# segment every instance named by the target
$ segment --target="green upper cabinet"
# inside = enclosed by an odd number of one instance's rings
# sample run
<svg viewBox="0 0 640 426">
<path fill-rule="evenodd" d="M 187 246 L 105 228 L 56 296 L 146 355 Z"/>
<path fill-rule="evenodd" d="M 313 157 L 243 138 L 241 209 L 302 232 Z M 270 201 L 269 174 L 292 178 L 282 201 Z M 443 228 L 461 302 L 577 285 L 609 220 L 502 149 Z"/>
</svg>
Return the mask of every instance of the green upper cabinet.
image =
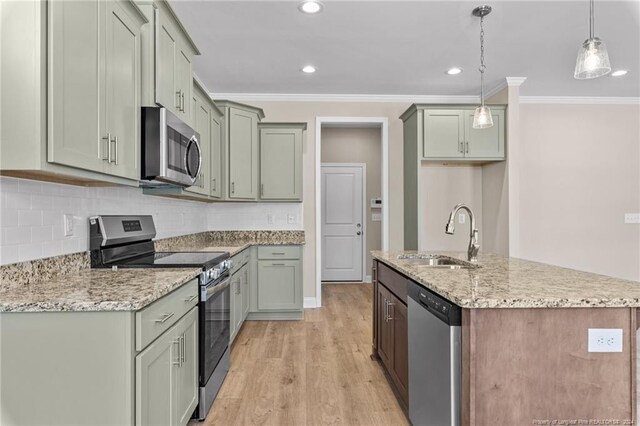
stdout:
<svg viewBox="0 0 640 426">
<path fill-rule="evenodd" d="M 49 66 L 50 77 L 48 110 L 50 131 L 48 141 L 48 161 L 55 163 L 135 180 L 140 177 L 140 31 L 145 19 L 133 4 L 127 1 L 106 2 L 49 2 L 49 24 L 48 28 L 50 41 Z"/>
<path fill-rule="evenodd" d="M 503 159 L 505 156 L 505 130 L 506 126 L 505 119 L 505 112 L 504 108 L 491 107 L 492 112 L 493 126 L 489 128 L 481 129 L 472 129 L 474 112 L 469 110 L 465 111 L 465 157 L 484 159 Z"/>
<path fill-rule="evenodd" d="M 463 143 L 464 139 L 464 111 L 460 110 L 425 110 L 423 114 L 424 128 L 423 156 L 433 158 L 449 158 L 464 157 Z"/>
<path fill-rule="evenodd" d="M 164 0 L 135 0 L 137 4 L 150 22 L 142 31 L 142 99 L 143 105 L 148 106 L 160 105 L 168 109 L 188 124 L 195 126 L 196 113 L 191 111 L 192 107 L 193 90 L 192 61 L 194 56 L 200 54 L 200 52 L 179 20 L 168 2 Z"/>
<path fill-rule="evenodd" d="M 221 198 L 222 194 L 223 180 L 222 182 L 223 170 L 223 154 L 221 142 L 222 142 L 222 134 L 224 114 L 216 105 L 212 103 L 211 114 L 210 139 L 210 195 L 215 198 Z"/>
<path fill-rule="evenodd" d="M 227 163 L 227 198 L 241 200 L 256 200 L 258 195 L 258 122 L 265 117 L 262 109 L 230 101 L 216 101 L 217 105 L 221 108 L 225 116 L 223 131 L 223 147 Z"/>
<path fill-rule="evenodd" d="M 505 159 L 505 132 L 506 126 L 504 105 L 491 105 L 494 126 L 484 129 L 473 129 L 472 124 L 475 105 L 412 105 L 400 118 L 404 121 L 405 131 L 405 146 L 407 145 L 406 136 L 410 133 L 416 137 L 417 154 L 422 160 L 477 162 L 500 161 Z"/>
<path fill-rule="evenodd" d="M 303 134 L 307 127 L 306 123 L 259 123 L 260 195 L 260 200 L 275 200 L 302 201 L 302 166 Z"/>
<path fill-rule="evenodd" d="M 105 61 L 106 67 L 105 80 L 106 98 L 105 119 L 101 134 L 105 135 L 110 133 L 113 140 L 108 143 L 113 145 L 111 158 L 109 162 L 109 149 L 107 149 L 107 167 L 110 174 L 132 179 L 139 179 L 141 171 L 140 146 L 141 125 L 140 104 L 140 23 L 130 17 L 122 2 L 116 1 L 104 2 L 107 8 L 106 31 L 106 50 Z"/>
</svg>

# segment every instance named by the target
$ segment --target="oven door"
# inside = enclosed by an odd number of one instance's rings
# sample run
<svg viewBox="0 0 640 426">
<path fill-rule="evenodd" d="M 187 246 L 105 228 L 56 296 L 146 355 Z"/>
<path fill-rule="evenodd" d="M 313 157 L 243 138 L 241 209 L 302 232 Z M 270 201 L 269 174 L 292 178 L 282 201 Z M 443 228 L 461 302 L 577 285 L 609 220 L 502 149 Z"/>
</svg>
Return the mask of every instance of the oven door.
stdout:
<svg viewBox="0 0 640 426">
<path fill-rule="evenodd" d="M 201 288 L 201 294 L 199 311 L 200 321 L 200 338 L 199 361 L 200 365 L 199 372 L 201 386 L 205 386 L 211 375 L 221 359 L 229 344 L 230 334 L 230 277 L 227 275 L 223 280 L 209 286 Z"/>
</svg>

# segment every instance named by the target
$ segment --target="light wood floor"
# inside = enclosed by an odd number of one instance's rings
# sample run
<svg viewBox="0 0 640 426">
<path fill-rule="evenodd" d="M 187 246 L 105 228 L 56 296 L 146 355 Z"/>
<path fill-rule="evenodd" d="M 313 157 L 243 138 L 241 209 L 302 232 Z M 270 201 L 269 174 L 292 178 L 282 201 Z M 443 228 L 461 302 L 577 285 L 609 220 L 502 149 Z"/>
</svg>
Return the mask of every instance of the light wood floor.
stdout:
<svg viewBox="0 0 640 426">
<path fill-rule="evenodd" d="M 305 310 L 305 321 L 247 321 L 235 341 L 231 353 L 231 368 L 216 400 L 203 425 L 408 425 L 407 421 L 386 380 L 379 364 L 370 358 L 372 333 L 372 284 L 323 284 L 322 308 Z"/>
</svg>

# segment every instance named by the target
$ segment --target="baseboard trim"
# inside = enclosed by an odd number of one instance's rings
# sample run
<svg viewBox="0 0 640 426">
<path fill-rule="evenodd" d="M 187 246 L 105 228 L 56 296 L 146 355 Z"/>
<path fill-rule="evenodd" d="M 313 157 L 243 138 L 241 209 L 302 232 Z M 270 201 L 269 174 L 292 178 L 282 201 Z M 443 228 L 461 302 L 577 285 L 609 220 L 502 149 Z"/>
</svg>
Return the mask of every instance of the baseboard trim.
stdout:
<svg viewBox="0 0 640 426">
<path fill-rule="evenodd" d="M 316 297 L 305 297 L 304 300 L 303 305 L 304 309 L 317 308 L 317 301 Z"/>
</svg>

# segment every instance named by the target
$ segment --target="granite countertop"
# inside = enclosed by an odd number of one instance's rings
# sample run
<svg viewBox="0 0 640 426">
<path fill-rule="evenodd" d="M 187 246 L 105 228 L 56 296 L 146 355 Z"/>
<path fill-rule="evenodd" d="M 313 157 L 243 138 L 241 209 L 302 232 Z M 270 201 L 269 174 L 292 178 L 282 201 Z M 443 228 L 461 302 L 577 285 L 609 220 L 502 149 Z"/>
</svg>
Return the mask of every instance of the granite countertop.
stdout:
<svg viewBox="0 0 640 426">
<path fill-rule="evenodd" d="M 30 283 L 1 283 L 0 288 L 0 312 L 98 311 L 135 311 L 143 308 L 194 278 L 202 271 L 198 268 L 162 269 L 127 269 L 121 268 L 115 271 L 108 269 L 86 269 L 76 272 Z"/>
<path fill-rule="evenodd" d="M 0 267 L 0 312 L 106 311 L 135 311 L 141 309 L 193 279 L 202 271 L 198 268 L 148 269 L 90 269 L 88 253 L 77 253 Z M 305 243 L 303 231 L 218 231 L 170 238 L 156 241 L 156 251 L 228 251 L 232 256 L 254 245 L 301 245 Z"/>
<path fill-rule="evenodd" d="M 427 288 L 464 308 L 566 308 L 589 307 L 640 307 L 640 283 L 616 278 L 488 253 L 480 253 L 478 261 L 479 268 L 454 270 L 422 267 L 397 257 L 410 255 L 421 257 L 429 255 L 439 254 L 466 261 L 466 253 L 455 252 L 373 251 L 373 257 L 388 265 Z"/>
</svg>

